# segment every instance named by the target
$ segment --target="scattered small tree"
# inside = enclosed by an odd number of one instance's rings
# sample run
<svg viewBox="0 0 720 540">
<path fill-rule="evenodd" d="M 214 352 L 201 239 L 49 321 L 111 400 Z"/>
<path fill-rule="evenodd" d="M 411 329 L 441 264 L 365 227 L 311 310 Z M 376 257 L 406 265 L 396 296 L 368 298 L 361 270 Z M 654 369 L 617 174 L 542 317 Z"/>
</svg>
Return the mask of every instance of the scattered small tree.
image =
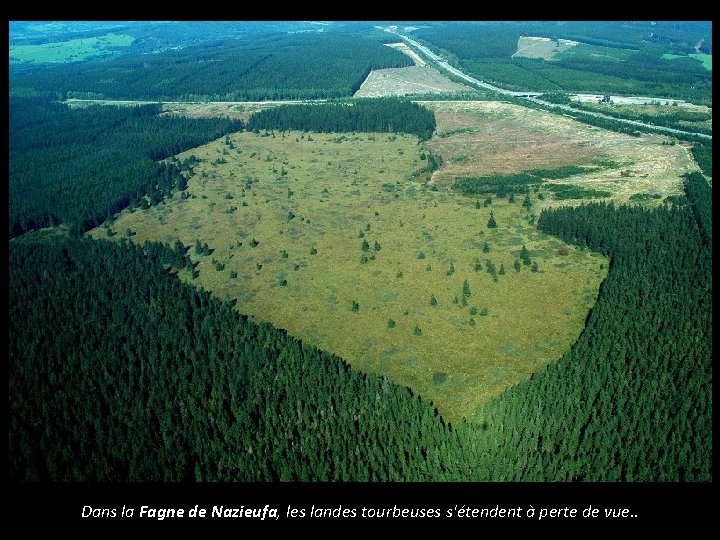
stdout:
<svg viewBox="0 0 720 540">
<path fill-rule="evenodd" d="M 422 335 L 422 331 L 420 327 L 416 325 L 414 328 L 413 332 L 415 336 L 419 336 Z"/>
<path fill-rule="evenodd" d="M 464 280 L 463 289 L 463 294 L 466 298 L 467 297 L 471 295 L 470 287 L 469 284 L 467 280 Z"/>
<path fill-rule="evenodd" d="M 374 249 L 375 251 L 379 251 L 381 250 L 381 246 L 379 242 L 376 240 L 374 243 Z"/>
<path fill-rule="evenodd" d="M 424 259 L 425 259 L 426 256 L 424 252 L 422 251 L 421 250 L 418 254 L 417 258 L 421 260 Z"/>
<path fill-rule="evenodd" d="M 435 296 L 433 294 L 430 299 L 430 304 L 431 306 L 435 306 L 437 305 L 437 301 Z"/>
<path fill-rule="evenodd" d="M 481 271 L 482 271 L 482 265 L 479 259 L 477 258 L 476 258 L 474 267 L 476 272 Z"/>
<path fill-rule="evenodd" d="M 531 265 L 531 261 L 529 252 L 524 244 L 520 252 L 520 257 L 525 265 Z"/>
<path fill-rule="evenodd" d="M 351 310 L 354 312 L 359 312 L 360 307 L 358 303 L 357 302 L 353 300 L 351 306 Z"/>
<path fill-rule="evenodd" d="M 567 244 L 563 244 L 560 249 L 558 253 L 562 256 L 567 256 L 569 253 L 569 248 Z"/>
<path fill-rule="evenodd" d="M 364 252 L 368 252 L 370 248 L 369 243 L 368 244 L 367 240 L 363 240 L 363 242 L 361 246 L 361 250 Z"/>
<path fill-rule="evenodd" d="M 506 273 L 504 268 L 504 264 L 501 263 L 498 274 L 503 275 Z"/>
<path fill-rule="evenodd" d="M 491 249 L 489 244 L 486 241 L 483 246 L 482 251 L 485 253 L 489 253 Z"/>
<path fill-rule="evenodd" d="M 483 206 L 486 207 L 490 206 L 492 204 L 492 200 L 489 196 L 484 202 Z"/>
<path fill-rule="evenodd" d="M 521 268 L 521 264 L 519 260 L 517 259 L 516 259 L 513 266 L 516 272 L 520 272 Z"/>
<path fill-rule="evenodd" d="M 532 266 L 531 268 L 532 272 L 538 272 L 539 270 L 539 268 L 537 262 L 533 262 Z"/>
<path fill-rule="evenodd" d="M 447 272 L 447 275 L 450 276 L 450 275 L 454 274 L 455 270 L 453 263 L 451 261 L 449 268 Z"/>
<path fill-rule="evenodd" d="M 391 329 L 396 327 L 396 322 L 392 319 L 388 319 L 387 325 L 388 329 Z"/>
<path fill-rule="evenodd" d="M 508 201 L 509 199 L 509 203 L 514 203 L 515 201 L 514 193 L 511 192 Z"/>
<path fill-rule="evenodd" d="M 481 207 L 481 204 L 479 200 L 476 200 L 475 208 L 478 209 L 482 208 Z"/>
<path fill-rule="evenodd" d="M 495 228 L 497 227 L 497 223 L 496 222 L 492 210 L 490 216 L 487 226 L 489 228 Z"/>
<path fill-rule="evenodd" d="M 527 194 L 522 204 L 522 206 L 526 208 L 530 208 L 532 205 L 532 203 L 529 197 L 529 194 Z"/>
</svg>

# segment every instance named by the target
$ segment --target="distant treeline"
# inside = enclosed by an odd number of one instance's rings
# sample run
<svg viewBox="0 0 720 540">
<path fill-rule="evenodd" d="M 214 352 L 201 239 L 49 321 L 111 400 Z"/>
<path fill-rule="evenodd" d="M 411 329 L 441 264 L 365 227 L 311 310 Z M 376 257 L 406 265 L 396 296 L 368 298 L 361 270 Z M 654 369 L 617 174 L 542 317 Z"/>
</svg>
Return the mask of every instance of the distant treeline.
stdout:
<svg viewBox="0 0 720 540">
<path fill-rule="evenodd" d="M 147 194 L 150 204 L 156 204 L 175 189 L 184 189 L 187 177 L 181 164 L 167 163 L 160 160 L 242 128 L 243 122 L 225 119 L 192 119 L 159 115 L 160 107 L 156 105 L 133 107 L 95 106 L 74 109 L 45 97 L 24 98 L 14 97 L 10 99 L 9 234 L 13 236 L 35 229 L 65 223 L 76 235 L 92 228 L 129 205 L 139 205 Z"/>
<path fill-rule="evenodd" d="M 250 117 L 247 126 L 248 130 L 274 129 L 281 130 L 306 130 L 320 132 L 345 132 L 360 131 L 369 132 L 408 133 L 416 135 L 422 140 L 430 139 L 436 127 L 435 118 L 433 112 L 411 101 L 397 98 L 358 99 L 347 103 L 305 104 L 299 105 L 286 105 L 264 109 Z"/>
<path fill-rule="evenodd" d="M 153 54 L 126 56 L 104 61 L 64 65 L 26 73 L 10 74 L 11 88 L 29 87 L 39 91 L 61 92 L 65 96 L 69 93 L 89 93 L 109 99 L 168 101 L 245 101 L 350 97 L 356 92 L 372 69 L 409 66 L 414 64 L 409 57 L 374 40 L 346 34 L 304 34 L 259 35 L 235 40 L 213 41 L 190 47 Z"/>
</svg>

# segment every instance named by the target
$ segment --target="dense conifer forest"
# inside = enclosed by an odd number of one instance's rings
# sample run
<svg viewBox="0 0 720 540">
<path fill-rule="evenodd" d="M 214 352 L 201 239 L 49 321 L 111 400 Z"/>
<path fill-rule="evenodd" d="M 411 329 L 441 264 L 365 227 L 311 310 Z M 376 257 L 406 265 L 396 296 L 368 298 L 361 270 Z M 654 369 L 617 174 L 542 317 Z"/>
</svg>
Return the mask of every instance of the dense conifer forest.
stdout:
<svg viewBox="0 0 720 540">
<path fill-rule="evenodd" d="M 271 34 L 233 40 L 218 40 L 190 47 L 154 54 L 137 55 L 102 61 L 63 65 L 29 72 L 11 73 L 10 80 L 13 87 L 58 92 L 67 97 L 169 101 L 241 101 L 338 98 L 353 96 L 372 69 L 409 66 L 414 63 L 409 57 L 374 40 L 346 34 Z"/>
<path fill-rule="evenodd" d="M 422 140 L 430 139 L 436 127 L 434 114 L 429 110 L 415 103 L 397 98 L 370 99 L 355 100 L 351 103 L 336 103 L 305 105 L 288 105 L 270 108 L 253 115 L 248 122 L 247 129 L 253 131 L 262 129 L 295 130 L 307 130 L 319 132 L 350 132 L 354 131 L 375 132 L 402 132 L 416 135 Z"/>
<path fill-rule="evenodd" d="M 187 178 L 183 165 L 161 161 L 173 155 L 242 128 L 243 122 L 219 118 L 195 119 L 159 115 L 161 109 L 157 104 L 132 107 L 96 106 L 73 109 L 48 97 L 11 97 L 10 102 L 10 181 L 9 230 L 11 236 L 60 223 L 67 224 L 73 234 L 79 234 L 99 224 L 129 205 L 139 205 L 147 195 L 146 203 L 156 204 L 175 189 L 183 189 Z"/>
</svg>

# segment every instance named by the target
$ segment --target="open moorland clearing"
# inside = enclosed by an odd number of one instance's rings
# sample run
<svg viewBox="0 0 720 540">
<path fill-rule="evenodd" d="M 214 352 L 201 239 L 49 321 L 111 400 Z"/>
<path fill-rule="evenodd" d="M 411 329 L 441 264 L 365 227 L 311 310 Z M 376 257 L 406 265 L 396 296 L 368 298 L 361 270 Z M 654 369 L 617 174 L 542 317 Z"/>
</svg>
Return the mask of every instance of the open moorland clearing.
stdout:
<svg viewBox="0 0 720 540">
<path fill-rule="evenodd" d="M 609 191 L 616 202 L 627 202 L 632 195 L 638 193 L 652 193 L 659 196 L 653 204 L 659 204 L 665 196 L 682 194 L 682 174 L 698 170 L 685 143 L 670 144 L 671 139 L 665 136 L 645 134 L 635 137 L 586 125 L 566 117 L 501 102 L 422 102 L 435 111 L 437 122 L 437 134 L 426 144 L 430 151 L 441 156 L 445 165 L 433 174 L 431 182 L 439 187 L 450 187 L 458 177 L 469 177 L 493 174 L 511 174 L 533 169 L 550 169 L 571 165 L 603 166 L 603 170 L 556 181 L 552 183 L 571 183 Z M 549 196 L 543 201 L 542 206 L 553 206 L 553 202 Z M 572 200 L 564 200 L 559 204 L 573 204 Z"/>
<path fill-rule="evenodd" d="M 431 66 L 413 66 L 402 68 L 390 68 L 371 71 L 361 86 L 353 97 L 370 97 L 401 96 L 411 94 L 422 94 L 472 91 L 472 88 L 462 84 L 454 82 Z"/>
<path fill-rule="evenodd" d="M 173 197 L 146 210 L 124 211 L 110 226 L 120 239 L 130 228 L 135 242 L 181 240 L 198 263 L 195 283 L 221 298 L 235 298 L 238 311 L 285 329 L 306 342 L 342 356 L 358 369 L 383 373 L 435 403 L 443 415 L 451 421 L 474 417 L 477 406 L 549 362 L 557 360 L 577 338 L 607 270 L 607 260 L 598 254 L 570 247 L 567 255 L 559 255 L 564 243 L 528 225 L 528 210 L 505 199 L 496 199 L 490 207 L 476 207 L 476 198 L 431 190 L 409 178 L 426 165 L 420 156 L 426 150 L 414 136 L 381 134 L 249 133 L 242 132 L 181 154 L 181 161 L 194 154 L 200 161 L 186 191 L 190 198 Z M 526 265 L 513 269 L 524 244 L 539 268 L 535 273 Z M 210 255 L 198 255 L 194 247 L 198 241 L 213 250 Z M 91 236 L 107 238 L 103 227 L 90 231 Z M 496 282 L 488 271 L 488 260 L 498 273 Z M 492 211 L 498 228 L 486 227 Z"/>
<path fill-rule="evenodd" d="M 560 39 L 556 40 L 543 37 L 521 36 L 518 41 L 517 51 L 511 57 L 537 58 L 548 60 L 552 60 L 556 55 L 578 45 L 578 42 L 565 39 Z"/>
</svg>

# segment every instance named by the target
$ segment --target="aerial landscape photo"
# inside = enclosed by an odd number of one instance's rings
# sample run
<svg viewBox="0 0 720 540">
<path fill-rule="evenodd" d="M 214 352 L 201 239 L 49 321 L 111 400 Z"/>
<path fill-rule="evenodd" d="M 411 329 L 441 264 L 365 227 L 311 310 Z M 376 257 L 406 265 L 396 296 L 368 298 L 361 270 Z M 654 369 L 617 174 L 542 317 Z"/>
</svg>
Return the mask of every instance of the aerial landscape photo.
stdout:
<svg viewBox="0 0 720 540">
<path fill-rule="evenodd" d="M 8 428 L 9 480 L 26 482 L 712 482 L 712 23 L 700 21 L 416 21 L 135 21 L 9 21 L 8 351 Z"/>
</svg>

